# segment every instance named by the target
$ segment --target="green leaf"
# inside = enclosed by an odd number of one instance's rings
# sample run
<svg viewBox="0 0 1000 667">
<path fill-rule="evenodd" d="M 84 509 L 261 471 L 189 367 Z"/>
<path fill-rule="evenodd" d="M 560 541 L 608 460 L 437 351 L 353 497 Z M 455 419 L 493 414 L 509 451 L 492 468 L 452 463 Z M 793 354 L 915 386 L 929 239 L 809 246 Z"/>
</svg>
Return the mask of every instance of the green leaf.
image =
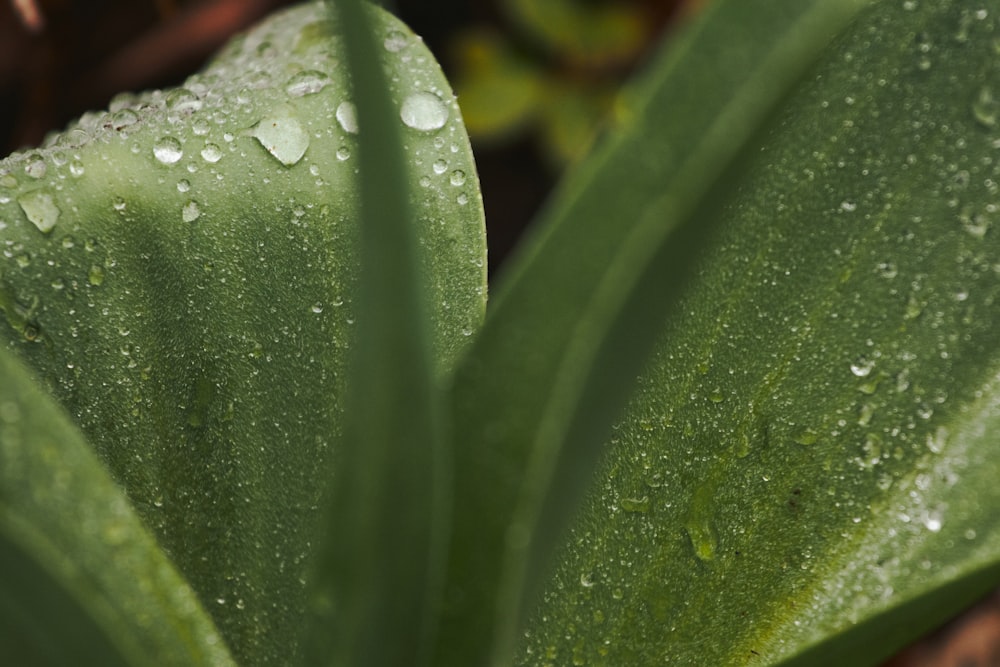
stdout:
<svg viewBox="0 0 1000 667">
<path fill-rule="evenodd" d="M 625 101 L 621 127 L 586 165 L 564 184 L 531 242 L 497 289 L 486 326 L 458 373 L 452 394 L 456 436 L 456 510 L 444 635 L 438 651 L 454 664 L 504 661 L 515 638 L 517 617 L 546 570 L 544 566 L 590 480 L 604 442 L 655 339 L 656 325 L 667 312 L 678 312 L 678 299 L 697 265 L 688 243 L 701 244 L 714 232 L 697 214 L 729 167 L 765 121 L 770 111 L 836 33 L 867 3 L 849 0 L 787 1 L 766 3 L 718 2 L 665 53 Z"/>
<path fill-rule="evenodd" d="M 77 664 L 126 665 L 233 665 L 223 642 L 191 590 L 169 562 L 96 457 L 62 411 L 37 386 L 22 366 L 5 350 L 0 350 L 0 629 L 0 650 L 8 664 L 54 665 Z"/>
<path fill-rule="evenodd" d="M 996 333 L 1000 323 L 1000 231 L 997 227 L 997 121 L 992 100 L 1000 85 L 995 12 L 946 1 L 933 3 L 881 3 L 835 45 L 697 213 L 698 224 L 713 230 L 709 243 L 685 248 L 694 256 L 695 276 L 685 285 L 627 416 L 613 434 L 608 458 L 540 599 L 519 664 L 876 664 L 911 639 L 944 620 L 1000 581 L 1000 438 L 1000 357 Z"/>
<path fill-rule="evenodd" d="M 317 562 L 316 584 L 310 592 L 314 604 L 304 664 L 410 666 L 425 663 L 434 633 L 443 575 L 450 497 L 450 459 L 441 430 L 442 394 L 433 376 L 425 278 L 419 271 L 415 233 L 418 202 L 410 202 L 399 112 L 391 97 L 373 36 L 372 19 L 360 2 L 340 2 L 336 12 L 343 24 L 345 48 L 359 114 L 362 230 L 362 273 L 359 295 L 358 340 L 353 351 L 348 409 L 335 463 L 333 499 L 326 521 L 328 528 Z M 434 97 L 427 92 L 403 119 L 406 125 L 417 127 L 458 111 L 444 78 L 437 77 Z"/>
<path fill-rule="evenodd" d="M 178 90 L 117 97 L 108 113 L 88 114 L 42 148 L 0 161 L 0 304 L 9 325 L 0 327 L 3 345 L 16 351 L 67 410 L 211 614 L 239 662 L 247 664 L 283 664 L 296 661 L 305 605 L 308 562 L 325 528 L 320 507 L 329 482 L 332 444 L 341 433 L 350 349 L 357 337 L 359 256 L 358 118 L 349 93 L 340 28 L 320 2 L 282 12 L 228 46 L 216 60 Z M 373 16 L 406 146 L 404 167 L 421 267 L 428 277 L 434 371 L 442 377 L 481 321 L 485 299 L 482 211 L 468 142 L 439 70 L 419 38 L 381 11 Z"/>
</svg>

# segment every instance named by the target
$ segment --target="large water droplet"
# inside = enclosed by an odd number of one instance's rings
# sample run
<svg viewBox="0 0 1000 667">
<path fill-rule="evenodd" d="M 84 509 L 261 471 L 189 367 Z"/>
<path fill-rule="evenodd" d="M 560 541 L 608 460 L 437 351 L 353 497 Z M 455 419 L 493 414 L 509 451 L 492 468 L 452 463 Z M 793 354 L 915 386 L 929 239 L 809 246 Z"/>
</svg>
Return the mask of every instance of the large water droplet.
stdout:
<svg viewBox="0 0 1000 667">
<path fill-rule="evenodd" d="M 216 163 L 222 158 L 223 154 L 219 146 L 213 143 L 207 143 L 200 153 L 202 158 L 209 163 Z"/>
<path fill-rule="evenodd" d="M 36 179 L 41 179 L 46 175 L 47 169 L 46 164 L 42 156 L 38 153 L 34 153 L 29 155 L 27 163 L 24 169 L 26 174 L 30 177 Z"/>
<path fill-rule="evenodd" d="M 438 96 L 430 92 L 420 92 L 411 95 L 404 100 L 400 113 L 400 117 L 407 126 L 422 131 L 430 131 L 439 129 L 444 126 L 448 119 L 449 113 L 447 106 Z"/>
<path fill-rule="evenodd" d="M 289 114 L 281 114 L 264 118 L 254 127 L 253 135 L 265 149 L 283 164 L 289 166 L 296 164 L 304 155 L 310 143 L 308 134 L 297 119 Z"/>
<path fill-rule="evenodd" d="M 996 99 L 990 86 L 982 86 L 979 90 L 972 104 L 972 113 L 976 121 L 987 128 L 993 128 L 997 123 L 1000 116 L 1000 100 Z"/>
<path fill-rule="evenodd" d="M 43 233 L 49 233 L 55 226 L 61 212 L 50 194 L 36 190 L 21 196 L 17 200 L 27 218 Z"/>
<path fill-rule="evenodd" d="M 450 178 L 450 183 L 454 186 L 460 186 L 464 184 L 466 180 L 466 175 L 464 171 L 460 170 L 456 170 L 451 173 Z"/>
<path fill-rule="evenodd" d="M 315 70 L 306 70 L 293 75 L 289 80 L 286 86 L 286 92 L 293 97 L 300 97 L 311 94 L 317 93 L 330 83 L 330 79 L 325 73 Z"/>
<path fill-rule="evenodd" d="M 138 116 L 132 109 L 121 109 L 113 114 L 110 121 L 114 130 L 121 131 L 135 124 L 140 120 Z"/>
<path fill-rule="evenodd" d="M 154 145 L 153 150 L 155 158 L 160 162 L 167 165 L 174 164 L 182 158 L 183 154 L 183 149 L 181 143 L 176 138 L 169 136 L 160 138 Z"/>
<path fill-rule="evenodd" d="M 407 36 L 403 32 L 396 30 L 391 30 L 386 36 L 383 42 L 383 46 L 387 51 L 395 53 L 400 51 L 407 46 Z"/>
<path fill-rule="evenodd" d="M 337 108 L 335 114 L 337 120 L 343 130 L 351 134 L 358 134 L 358 128 L 355 105 L 350 102 L 342 102 Z"/>
<path fill-rule="evenodd" d="M 850 369 L 853 375 L 860 378 L 867 377 L 873 369 L 875 365 L 874 361 L 864 356 L 860 356 L 850 365 Z"/>
<path fill-rule="evenodd" d="M 182 208 L 182 220 L 189 223 L 193 222 L 199 218 L 201 214 L 201 211 L 198 203 L 193 200 L 189 200 Z"/>
<path fill-rule="evenodd" d="M 179 88 L 170 92 L 166 98 L 166 107 L 168 111 L 176 113 L 184 113 L 189 114 L 201 109 L 203 104 L 200 98 L 192 91 L 185 88 Z"/>
</svg>

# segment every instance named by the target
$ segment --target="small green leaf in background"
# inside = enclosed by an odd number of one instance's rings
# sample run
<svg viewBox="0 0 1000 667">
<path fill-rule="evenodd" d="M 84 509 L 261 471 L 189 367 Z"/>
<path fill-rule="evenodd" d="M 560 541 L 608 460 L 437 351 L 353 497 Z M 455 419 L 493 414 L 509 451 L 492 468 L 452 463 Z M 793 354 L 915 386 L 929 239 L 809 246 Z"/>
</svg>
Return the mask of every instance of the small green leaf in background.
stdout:
<svg viewBox="0 0 1000 667">
<path fill-rule="evenodd" d="M 0 350 L 0 638 L 4 664 L 17 665 L 233 665 L 224 643 L 192 591 L 160 550 L 118 487 L 58 406 L 38 388 L 32 376 L 5 350 Z"/>
<path fill-rule="evenodd" d="M 24 361 L 76 423 L 177 568 L 189 582 L 241 664 L 284 664 L 298 659 L 310 558 L 324 529 L 320 507 L 330 480 L 331 447 L 340 434 L 348 367 L 359 311 L 359 132 L 364 133 L 349 87 L 340 29 L 321 2 L 279 13 L 233 42 L 202 72 L 177 89 L 116 97 L 109 111 L 87 114 L 40 149 L 16 154 L 0 162 L 0 310 L 0 342 Z M 435 375 L 443 377 L 482 320 L 485 297 L 485 244 L 478 184 L 469 146 L 443 76 L 421 41 L 384 11 L 371 15 L 397 108 L 394 123 L 407 126 L 404 175 L 433 328 L 428 334 Z"/>
</svg>

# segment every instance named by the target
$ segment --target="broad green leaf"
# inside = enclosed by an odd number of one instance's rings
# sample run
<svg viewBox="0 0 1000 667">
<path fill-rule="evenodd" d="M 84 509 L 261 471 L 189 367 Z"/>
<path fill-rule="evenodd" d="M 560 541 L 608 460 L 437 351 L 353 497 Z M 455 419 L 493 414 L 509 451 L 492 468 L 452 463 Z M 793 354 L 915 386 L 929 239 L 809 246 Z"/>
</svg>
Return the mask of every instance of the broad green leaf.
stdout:
<svg viewBox="0 0 1000 667">
<path fill-rule="evenodd" d="M 860 0 L 785 0 L 766 2 L 717 2 L 661 56 L 625 102 L 620 127 L 601 150 L 565 183 L 530 243 L 496 290 L 486 326 L 458 371 L 453 393 L 456 452 L 456 502 L 445 625 L 438 653 L 454 664 L 503 663 L 515 638 L 517 616 L 544 575 L 546 562 L 591 478 L 604 442 L 655 339 L 657 322 L 676 307 L 696 260 L 686 243 L 703 243 L 713 232 L 695 212 L 727 181 L 722 175 L 766 120 L 769 112 L 839 30 L 867 3 Z"/>
<path fill-rule="evenodd" d="M 311 3 L 277 15 L 233 43 L 202 73 L 191 77 L 182 89 L 116 98 L 109 112 L 89 114 L 41 148 L 0 161 L 0 303 L 7 322 L 0 334 L 64 406 L 211 614 L 240 663 L 281 664 L 293 661 L 306 603 L 304 585 L 310 554 L 320 543 L 321 501 L 330 480 L 331 446 L 339 434 L 347 374 L 347 355 L 356 335 L 359 256 L 358 118 L 350 96 L 339 28 L 321 3 Z M 435 370 L 442 375 L 482 318 L 484 287 L 482 212 L 466 136 L 437 66 L 419 40 L 394 19 L 380 12 L 373 16 L 405 146 L 405 166 L 422 267 L 428 277 Z"/>
<path fill-rule="evenodd" d="M 343 0 L 335 10 L 343 25 L 345 51 L 360 120 L 361 276 L 358 298 L 358 339 L 353 349 L 348 405 L 336 460 L 334 486 L 325 539 L 317 557 L 316 584 L 309 592 L 313 602 L 304 665 L 411 666 L 426 663 L 440 604 L 450 497 L 449 458 L 441 428 L 442 393 L 433 376 L 425 278 L 419 271 L 415 233 L 418 202 L 410 202 L 398 107 L 391 99 L 368 12 L 359 0 Z M 454 109 L 453 95 L 442 77 L 434 82 L 436 98 L 428 98 L 404 120 L 409 124 L 437 121 L 437 115 Z"/>
<path fill-rule="evenodd" d="M 613 435 L 605 464 L 540 599 L 519 664 L 781 664 L 814 665 L 874 664 L 1000 582 L 1000 345 L 1000 230 L 997 217 L 1000 66 L 997 5 L 944 2 L 884 2 L 851 28 L 793 94 L 767 131 L 698 210 L 697 224 L 715 230 L 710 243 L 688 248 L 697 269 L 685 286 L 627 416 Z"/>
<path fill-rule="evenodd" d="M 0 629 L 0 651 L 6 664 L 31 665 L 99 664 L 104 665 L 233 665 L 223 642 L 191 590 L 170 563 L 72 423 L 6 350 L 0 350 Z"/>
</svg>

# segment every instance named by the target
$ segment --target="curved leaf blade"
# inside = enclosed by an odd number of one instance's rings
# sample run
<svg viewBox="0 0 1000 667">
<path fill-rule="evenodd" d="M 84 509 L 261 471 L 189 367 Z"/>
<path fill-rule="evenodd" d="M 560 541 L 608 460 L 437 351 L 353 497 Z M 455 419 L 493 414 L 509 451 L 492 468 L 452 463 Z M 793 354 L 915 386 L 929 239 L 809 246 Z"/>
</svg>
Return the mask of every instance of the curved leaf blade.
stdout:
<svg viewBox="0 0 1000 667">
<path fill-rule="evenodd" d="M 225 644 L 192 591 L 160 549 L 126 499 L 70 421 L 7 351 L 0 350 L 0 620 L 0 644 L 5 660 L 13 664 L 51 665 L 74 664 L 131 665 L 233 665 Z"/>
<path fill-rule="evenodd" d="M 997 17 L 959 3 L 883 3 L 849 31 L 791 98 L 754 151 L 730 171 L 730 180 L 698 214 L 718 231 L 698 256 L 696 278 L 687 285 L 627 416 L 613 436 L 611 452 L 537 611 L 519 662 L 535 665 L 539 655 L 615 664 L 873 664 L 942 620 L 1000 581 L 1000 498 L 997 487 L 1000 351 L 997 346 L 1000 238 L 995 227 L 995 121 L 990 91 L 1000 84 L 994 41 Z"/>
<path fill-rule="evenodd" d="M 328 487 L 332 445 L 341 432 L 350 348 L 356 339 L 359 241 L 358 116 L 349 93 L 340 28 L 322 3 L 310 3 L 278 14 L 228 46 L 205 71 L 188 79 L 183 89 L 116 98 L 110 112 L 89 114 L 38 150 L 14 155 L 0 162 L 0 234 L 6 254 L 0 261 L 0 340 L 17 352 L 69 412 L 214 618 L 238 660 L 249 665 L 296 661 L 306 600 L 307 564 L 323 533 L 320 505 Z M 429 281 L 434 371 L 442 377 L 483 318 L 485 237 L 471 151 L 457 114 L 449 110 L 420 129 L 407 127 L 406 180 L 415 208 L 420 264 Z M 383 50 L 402 124 L 403 103 L 415 94 L 433 95 L 441 74 L 422 42 L 393 18 L 377 13 L 376 34 L 391 47 Z"/>
<path fill-rule="evenodd" d="M 611 423 L 625 405 L 629 389 L 655 339 L 656 324 L 674 307 L 693 261 L 686 243 L 702 243 L 711 231 L 691 215 L 764 121 L 768 113 L 834 34 L 868 3 L 861 1 L 790 2 L 716 3 L 660 59 L 626 100 L 622 123 L 604 147 L 566 182 L 545 214 L 535 236 L 496 290 L 484 331 L 459 369 L 452 395 L 456 434 L 456 510 L 444 635 L 438 653 L 457 664 L 507 660 L 522 608 L 540 582 L 550 555 L 591 478 Z M 653 279 L 659 292 L 655 308 L 646 297 Z M 470 612 L 488 608 L 490 615 Z"/>
</svg>

